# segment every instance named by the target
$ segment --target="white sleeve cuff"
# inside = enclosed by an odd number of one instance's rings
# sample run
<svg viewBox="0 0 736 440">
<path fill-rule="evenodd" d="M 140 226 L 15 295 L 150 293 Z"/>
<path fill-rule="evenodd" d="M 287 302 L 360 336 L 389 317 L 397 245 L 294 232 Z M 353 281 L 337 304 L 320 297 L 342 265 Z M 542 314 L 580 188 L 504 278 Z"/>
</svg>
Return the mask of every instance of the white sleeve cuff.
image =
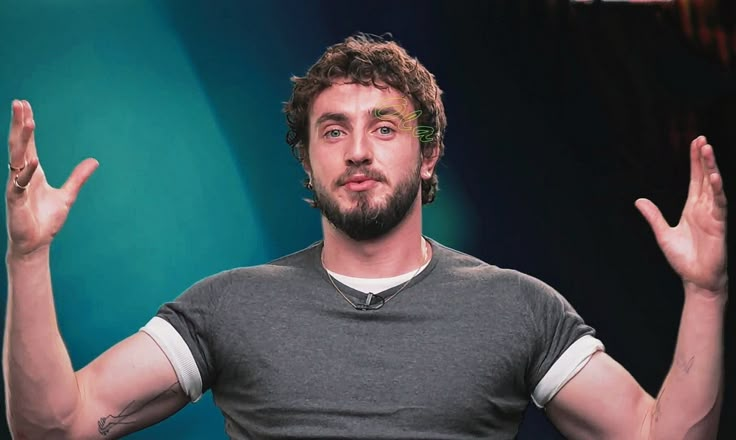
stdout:
<svg viewBox="0 0 736 440">
<path fill-rule="evenodd" d="M 200 374 L 194 358 L 187 344 L 178 332 L 168 321 L 156 316 L 151 319 L 140 331 L 147 333 L 159 346 L 167 357 L 172 365 L 174 369 L 180 385 L 192 402 L 198 401 L 202 395 L 202 383 Z"/>
<path fill-rule="evenodd" d="M 595 352 L 605 350 L 604 346 L 601 341 L 590 335 L 585 335 L 577 340 L 559 357 L 540 381 L 535 388 L 532 395 L 532 400 L 537 407 L 542 408 L 556 395 L 558 391 L 586 365 L 590 358 Z"/>
</svg>

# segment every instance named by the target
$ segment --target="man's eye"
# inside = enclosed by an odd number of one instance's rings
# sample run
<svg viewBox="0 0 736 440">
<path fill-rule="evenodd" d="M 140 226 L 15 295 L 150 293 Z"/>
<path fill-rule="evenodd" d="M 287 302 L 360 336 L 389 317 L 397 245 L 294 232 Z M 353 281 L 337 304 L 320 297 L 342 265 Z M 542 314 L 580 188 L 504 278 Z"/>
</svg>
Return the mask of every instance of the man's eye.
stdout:
<svg viewBox="0 0 736 440">
<path fill-rule="evenodd" d="M 386 126 L 382 126 L 378 128 L 380 134 L 384 135 L 388 135 L 393 133 L 394 131 L 394 129 L 390 127 Z"/>
<path fill-rule="evenodd" d="M 334 138 L 339 137 L 342 132 L 342 130 L 337 129 L 334 129 L 330 130 L 325 133 L 325 137 L 329 137 Z"/>
</svg>

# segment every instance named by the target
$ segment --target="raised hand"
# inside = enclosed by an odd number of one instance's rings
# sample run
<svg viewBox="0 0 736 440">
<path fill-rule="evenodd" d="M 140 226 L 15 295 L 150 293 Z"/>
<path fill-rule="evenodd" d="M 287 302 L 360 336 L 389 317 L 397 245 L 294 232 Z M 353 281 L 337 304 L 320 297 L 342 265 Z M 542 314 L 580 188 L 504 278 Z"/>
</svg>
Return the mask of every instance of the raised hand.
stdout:
<svg viewBox="0 0 736 440">
<path fill-rule="evenodd" d="M 12 113 L 8 143 L 9 147 L 9 176 L 6 188 L 6 210 L 9 254 L 18 257 L 27 256 L 41 249 L 48 248 L 53 238 L 61 229 L 82 186 L 99 165 L 95 159 L 89 158 L 77 165 L 68 179 L 60 189 L 54 188 L 48 184 L 38 158 L 34 137 L 35 124 L 31 107 L 28 101 L 13 100 L 12 105 Z"/>
<path fill-rule="evenodd" d="M 698 288 L 718 294 L 725 293 L 728 280 L 727 274 L 726 229 L 727 204 L 722 178 L 717 166 L 713 149 L 703 135 L 692 141 L 690 151 L 691 176 L 688 195 L 679 223 L 674 227 L 669 226 L 658 208 L 648 199 L 638 199 L 635 204 L 652 228 L 658 243 L 669 263 L 681 277 L 685 283 L 691 283 Z"/>
</svg>

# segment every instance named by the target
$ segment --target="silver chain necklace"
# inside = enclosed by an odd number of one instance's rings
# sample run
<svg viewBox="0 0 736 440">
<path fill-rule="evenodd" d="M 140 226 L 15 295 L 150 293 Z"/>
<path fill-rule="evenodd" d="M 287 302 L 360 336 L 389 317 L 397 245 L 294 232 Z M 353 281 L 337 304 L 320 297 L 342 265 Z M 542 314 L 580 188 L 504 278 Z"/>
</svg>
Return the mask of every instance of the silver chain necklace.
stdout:
<svg viewBox="0 0 736 440">
<path fill-rule="evenodd" d="M 354 308 L 359 311 L 378 310 L 387 302 L 395 297 L 418 275 L 422 268 L 426 263 L 428 258 L 427 245 L 426 241 L 422 236 L 422 253 L 423 261 L 412 276 L 392 295 L 385 299 L 380 295 L 369 292 L 364 303 L 362 304 L 352 302 L 338 287 L 329 272 L 324 265 L 323 254 L 320 255 L 322 265 L 332 285 L 339 294 Z M 374 298 L 377 298 L 378 302 L 376 304 L 372 304 Z"/>
</svg>

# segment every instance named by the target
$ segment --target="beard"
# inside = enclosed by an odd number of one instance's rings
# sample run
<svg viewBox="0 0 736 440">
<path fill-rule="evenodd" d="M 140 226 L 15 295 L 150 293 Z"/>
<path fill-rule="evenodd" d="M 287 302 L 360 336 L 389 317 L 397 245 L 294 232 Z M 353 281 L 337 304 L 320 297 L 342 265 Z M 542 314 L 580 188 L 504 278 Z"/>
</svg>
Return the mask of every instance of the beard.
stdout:
<svg viewBox="0 0 736 440">
<path fill-rule="evenodd" d="M 370 194 L 371 190 L 355 192 L 351 196 L 356 202 L 354 206 L 344 211 L 340 209 L 337 199 L 331 195 L 317 179 L 313 177 L 315 204 L 331 224 L 355 241 L 364 241 L 379 238 L 395 228 L 406 216 L 416 200 L 421 181 L 419 176 L 421 165 L 421 160 L 406 178 L 397 183 L 395 192 L 388 195 L 385 201 L 374 201 Z M 350 168 L 334 185 L 339 188 L 341 182 L 343 183 L 352 175 L 359 173 L 364 174 L 370 178 L 379 182 L 387 181 L 383 176 L 365 168 Z"/>
</svg>

